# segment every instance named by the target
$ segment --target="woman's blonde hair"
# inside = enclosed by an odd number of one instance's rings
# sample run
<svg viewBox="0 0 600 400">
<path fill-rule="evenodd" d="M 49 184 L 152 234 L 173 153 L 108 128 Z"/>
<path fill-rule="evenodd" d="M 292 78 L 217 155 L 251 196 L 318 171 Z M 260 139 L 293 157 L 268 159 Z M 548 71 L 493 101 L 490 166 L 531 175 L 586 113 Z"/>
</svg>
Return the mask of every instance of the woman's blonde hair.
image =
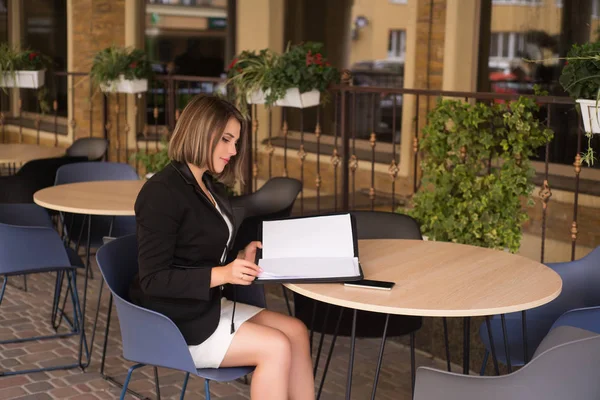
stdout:
<svg viewBox="0 0 600 400">
<path fill-rule="evenodd" d="M 218 180 L 227 185 L 231 185 L 237 180 L 243 183 L 242 169 L 247 150 L 247 144 L 246 121 L 236 107 L 227 101 L 215 96 L 207 95 L 198 95 L 191 100 L 184 109 L 177 122 L 170 140 L 168 154 L 170 159 L 181 162 L 187 162 L 202 168 L 207 168 L 210 172 L 214 171 L 212 156 L 216 146 L 222 135 L 229 120 L 234 117 L 241 125 L 240 137 L 237 143 L 237 155 L 233 157 L 220 174 L 215 174 Z"/>
</svg>

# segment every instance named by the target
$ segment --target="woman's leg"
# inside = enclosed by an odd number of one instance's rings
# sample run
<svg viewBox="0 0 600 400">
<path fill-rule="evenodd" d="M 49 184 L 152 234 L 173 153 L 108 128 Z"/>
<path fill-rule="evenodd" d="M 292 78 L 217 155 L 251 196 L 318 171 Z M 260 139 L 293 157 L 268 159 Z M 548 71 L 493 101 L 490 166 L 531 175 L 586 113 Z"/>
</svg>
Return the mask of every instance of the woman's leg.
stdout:
<svg viewBox="0 0 600 400">
<path fill-rule="evenodd" d="M 220 366 L 225 367 L 256 366 L 251 385 L 251 399 L 256 400 L 283 400 L 288 399 L 291 356 L 291 347 L 290 340 L 279 330 L 247 321 L 239 327 L 227 352 Z"/>
<path fill-rule="evenodd" d="M 279 313 L 263 310 L 248 321 L 248 322 L 276 329 L 284 333 L 291 345 L 291 360 L 289 386 L 289 398 L 293 400 L 315 400 L 314 380 L 312 362 L 310 351 L 308 330 L 305 325 L 298 319 Z"/>
</svg>

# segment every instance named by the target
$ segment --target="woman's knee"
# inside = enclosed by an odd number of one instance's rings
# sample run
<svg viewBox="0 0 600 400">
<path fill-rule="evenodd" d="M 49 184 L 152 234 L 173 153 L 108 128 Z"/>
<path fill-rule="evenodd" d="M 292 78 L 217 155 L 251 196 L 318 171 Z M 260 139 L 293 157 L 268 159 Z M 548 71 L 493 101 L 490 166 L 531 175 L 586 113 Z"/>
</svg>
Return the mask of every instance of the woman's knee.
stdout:
<svg viewBox="0 0 600 400">
<path fill-rule="evenodd" d="M 309 338 L 308 330 L 305 324 L 300 320 L 296 318 L 290 317 L 287 322 L 285 332 L 291 342 L 296 345 L 301 344 L 308 344 Z"/>
<path fill-rule="evenodd" d="M 273 328 L 267 338 L 265 338 L 265 343 L 266 351 L 261 354 L 267 360 L 275 358 L 278 363 L 282 363 L 282 365 L 289 364 L 291 359 L 291 350 L 292 346 L 289 338 L 282 332 Z"/>
</svg>

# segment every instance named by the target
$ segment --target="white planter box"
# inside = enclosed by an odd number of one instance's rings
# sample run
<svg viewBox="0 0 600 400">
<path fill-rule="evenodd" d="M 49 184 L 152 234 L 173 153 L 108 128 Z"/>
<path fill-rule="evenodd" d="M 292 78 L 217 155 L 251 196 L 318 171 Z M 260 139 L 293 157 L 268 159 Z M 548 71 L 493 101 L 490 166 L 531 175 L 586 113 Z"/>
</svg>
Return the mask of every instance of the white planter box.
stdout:
<svg viewBox="0 0 600 400">
<path fill-rule="evenodd" d="M 103 92 L 118 93 L 139 93 L 148 91 L 148 83 L 147 79 L 131 80 L 125 79 L 124 76 L 120 76 L 120 79 L 102 84 L 100 84 L 100 87 Z"/>
<path fill-rule="evenodd" d="M 319 105 L 320 101 L 320 93 L 318 90 L 314 90 L 307 92 L 301 94 L 298 88 L 292 88 L 287 90 L 286 95 L 281 99 L 277 101 L 274 105 L 283 107 L 306 108 Z M 250 104 L 265 104 L 265 98 L 269 91 L 264 92 L 260 90 L 247 96 L 247 102 Z"/>
<path fill-rule="evenodd" d="M 44 86 L 45 80 L 45 70 L 38 70 L 34 71 L 15 71 L 14 74 L 7 72 L 3 73 L 0 77 L 0 87 L 17 88 L 38 88 Z"/>
<path fill-rule="evenodd" d="M 595 100 L 581 99 L 576 100 L 580 105 L 583 120 L 584 128 L 585 132 L 591 133 L 600 134 L 600 103 Z"/>
</svg>

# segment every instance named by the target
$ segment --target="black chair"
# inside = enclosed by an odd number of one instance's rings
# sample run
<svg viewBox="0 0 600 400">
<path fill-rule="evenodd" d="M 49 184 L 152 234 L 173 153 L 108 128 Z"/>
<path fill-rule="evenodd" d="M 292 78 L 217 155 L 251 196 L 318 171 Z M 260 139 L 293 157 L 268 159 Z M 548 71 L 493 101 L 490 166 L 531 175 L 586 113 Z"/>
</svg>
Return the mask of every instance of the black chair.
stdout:
<svg viewBox="0 0 600 400">
<path fill-rule="evenodd" d="M 263 221 L 274 220 L 289 217 L 292 211 L 295 200 L 302 189 L 302 183 L 298 180 L 292 178 L 276 177 L 266 182 L 258 191 L 248 195 L 237 196 L 230 199 L 238 229 L 232 250 L 229 254 L 228 262 L 234 259 L 241 250 L 249 243 L 259 239 L 258 232 Z M 238 287 L 236 291 L 237 299 L 243 302 L 245 298 L 245 287 Z M 282 288 L 289 314 L 291 315 L 291 308 L 284 286 Z M 226 286 L 225 295 L 230 295 L 228 286 Z"/>
<path fill-rule="evenodd" d="M 350 336 L 352 328 L 352 312 L 343 312 L 341 307 L 328 304 L 305 297 L 294 292 L 294 306 L 295 316 L 304 322 L 311 331 L 311 346 L 314 332 L 322 333 L 317 354 L 318 361 L 323 343 L 323 334 L 335 334 L 337 326 L 337 334 L 343 336 Z M 396 213 L 369 211 L 354 211 L 350 213 L 355 217 L 358 239 L 402 239 L 423 240 L 418 223 L 412 218 L 406 215 Z M 411 362 L 412 382 L 414 382 L 415 370 L 415 332 L 422 327 L 422 317 L 390 315 L 386 336 L 402 336 L 410 333 Z M 381 337 L 384 329 L 386 315 L 359 310 L 357 314 L 356 337 L 370 338 Z M 325 369 L 318 394 L 320 394 L 327 374 Z M 330 355 L 335 343 L 335 335 L 331 346 Z"/>
<path fill-rule="evenodd" d="M 0 203 L 33 203 L 33 194 L 37 191 L 54 185 L 56 173 L 61 166 L 72 163 L 86 161 L 86 157 L 76 157 L 66 156 L 64 157 L 50 158 L 33 160 L 26 163 L 18 170 L 16 174 L 8 176 L 0 176 Z"/>
<path fill-rule="evenodd" d="M 108 142 L 105 138 L 90 137 L 77 139 L 67 150 L 66 153 L 69 156 L 85 157 L 85 159 L 92 161 L 100 161 L 104 156 L 108 148 Z"/>
<path fill-rule="evenodd" d="M 302 188 L 302 183 L 296 179 L 281 177 L 277 177 L 269 180 L 257 191 L 251 194 L 233 197 L 230 200 L 234 213 L 238 229 L 232 252 L 230 253 L 233 257 L 249 243 L 258 239 L 258 230 L 263 221 L 285 218 L 290 216 L 295 201 Z"/>
</svg>

